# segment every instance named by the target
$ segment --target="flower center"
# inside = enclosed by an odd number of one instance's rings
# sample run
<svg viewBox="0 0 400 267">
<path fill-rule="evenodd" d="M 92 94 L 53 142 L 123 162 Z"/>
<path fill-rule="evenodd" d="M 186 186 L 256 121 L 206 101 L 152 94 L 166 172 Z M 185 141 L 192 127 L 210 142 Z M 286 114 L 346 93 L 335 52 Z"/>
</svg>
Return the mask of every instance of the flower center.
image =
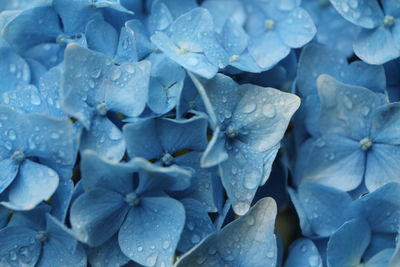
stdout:
<svg viewBox="0 0 400 267">
<path fill-rule="evenodd" d="M 395 21 L 393 16 L 387 15 L 384 18 L 384 25 L 387 27 L 391 27 L 393 25 Z"/>
<path fill-rule="evenodd" d="M 138 195 L 134 192 L 132 192 L 125 195 L 125 201 L 131 206 L 138 206 L 140 203 L 140 199 Z"/>
<path fill-rule="evenodd" d="M 164 166 L 170 166 L 173 162 L 174 157 L 170 154 L 167 152 L 162 156 L 161 161 Z"/>
<path fill-rule="evenodd" d="M 46 231 L 38 231 L 36 235 L 36 239 L 41 242 L 42 242 L 42 243 L 47 241 L 48 239 L 48 232 Z"/>
<path fill-rule="evenodd" d="M 13 160 L 18 163 L 22 162 L 25 158 L 25 155 L 22 149 L 19 149 L 15 151 L 11 157 L 12 159 Z"/>
<path fill-rule="evenodd" d="M 359 141 L 360 146 L 363 150 L 367 150 L 371 148 L 373 143 L 372 142 L 371 138 L 367 137 L 363 138 L 363 139 Z"/>
<path fill-rule="evenodd" d="M 107 107 L 105 103 L 103 103 L 105 102 L 101 103 L 96 106 L 96 110 L 97 112 L 100 116 L 104 116 L 106 115 L 108 110 L 107 111 Z"/>
<path fill-rule="evenodd" d="M 231 126 L 228 126 L 225 132 L 226 136 L 231 139 L 232 139 L 237 137 L 239 133 L 238 132 L 234 127 L 230 125 Z"/>
<path fill-rule="evenodd" d="M 267 19 L 266 21 L 265 19 L 264 26 L 266 30 L 270 30 L 274 29 L 275 25 L 275 21 L 271 19 Z"/>
</svg>

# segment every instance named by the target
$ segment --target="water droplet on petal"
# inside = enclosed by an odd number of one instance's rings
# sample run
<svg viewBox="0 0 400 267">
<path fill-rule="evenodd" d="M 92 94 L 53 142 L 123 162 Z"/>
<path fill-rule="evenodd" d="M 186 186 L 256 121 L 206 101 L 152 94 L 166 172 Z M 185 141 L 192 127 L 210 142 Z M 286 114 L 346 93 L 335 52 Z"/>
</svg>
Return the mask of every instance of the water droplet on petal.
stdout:
<svg viewBox="0 0 400 267">
<path fill-rule="evenodd" d="M 309 257 L 309 263 L 311 267 L 315 267 L 320 265 L 320 258 L 318 256 L 314 255 L 313 255 Z"/>
<path fill-rule="evenodd" d="M 198 244 L 196 243 L 200 242 L 200 238 L 197 234 L 193 234 L 191 238 L 191 242 L 194 244 Z"/>
<path fill-rule="evenodd" d="M 114 81 L 115 81 L 120 78 L 121 74 L 121 70 L 119 68 L 115 68 L 112 73 L 111 76 L 111 80 Z"/>
<path fill-rule="evenodd" d="M 120 131 L 115 127 L 112 127 L 109 133 L 109 138 L 112 140 L 117 140 L 121 139 L 122 136 Z"/>
<path fill-rule="evenodd" d="M 244 113 L 249 113 L 253 112 L 256 108 L 256 104 L 253 102 L 249 102 L 245 104 L 241 110 Z"/>
<path fill-rule="evenodd" d="M 197 58 L 193 57 L 189 57 L 187 61 L 188 64 L 193 67 L 199 64 L 199 62 Z"/>
<path fill-rule="evenodd" d="M 262 109 L 262 111 L 263 115 L 267 117 L 267 118 L 271 118 L 275 117 L 276 113 L 276 111 L 274 105 L 270 104 L 265 104 Z"/>
</svg>

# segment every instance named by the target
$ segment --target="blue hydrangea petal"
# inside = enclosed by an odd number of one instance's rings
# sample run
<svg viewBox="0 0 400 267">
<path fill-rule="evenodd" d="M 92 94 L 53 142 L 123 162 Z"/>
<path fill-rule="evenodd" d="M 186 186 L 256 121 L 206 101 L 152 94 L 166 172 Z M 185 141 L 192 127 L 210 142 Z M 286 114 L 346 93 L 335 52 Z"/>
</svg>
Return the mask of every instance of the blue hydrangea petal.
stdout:
<svg viewBox="0 0 400 267">
<path fill-rule="evenodd" d="M 13 109 L 19 111 L 23 111 L 27 113 L 34 113 L 47 114 L 47 110 L 46 105 L 42 97 L 39 93 L 38 89 L 34 85 L 29 85 L 25 87 L 17 90 L 8 91 L 3 94 L 0 100 L 0 104 L 4 104 Z"/>
<path fill-rule="evenodd" d="M 30 48 L 38 44 L 46 42 L 54 42 L 58 36 L 62 33 L 58 15 L 51 6 L 43 6 L 25 10 L 9 23 L 7 25 L 4 30 L 4 37 L 15 49 L 19 53 L 23 53 Z"/>
<path fill-rule="evenodd" d="M 209 11 L 213 18 L 214 28 L 217 33 L 222 33 L 227 27 L 227 25 L 232 25 L 231 23 L 240 25 L 244 23 L 245 15 L 243 5 L 241 1 L 235 0 L 229 0 L 217 1 L 207 0 L 202 3 L 201 6 Z M 234 31 L 237 29 L 231 29 Z M 235 43 L 231 45 L 236 45 Z M 225 41 L 222 42 L 225 43 Z"/>
<path fill-rule="evenodd" d="M 364 28 L 371 29 L 379 25 L 383 20 L 383 14 L 381 9 L 377 1 L 360 0 L 356 1 L 342 0 L 330 0 L 331 3 L 342 16 L 349 21 L 359 26 Z"/>
<path fill-rule="evenodd" d="M 303 235 L 306 236 L 311 236 L 315 235 L 312 230 L 311 228 L 311 224 L 307 216 L 300 200 L 297 194 L 293 189 L 289 187 L 288 190 L 289 195 L 293 205 L 294 205 L 298 217 L 301 230 Z"/>
<path fill-rule="evenodd" d="M 400 103 L 390 103 L 392 104 L 385 105 L 377 109 L 374 113 L 372 117 L 371 128 L 371 138 L 377 143 L 389 144 L 396 145 L 400 144 L 400 139 L 396 133 L 400 126 L 399 116 L 400 108 Z"/>
<path fill-rule="evenodd" d="M 383 185 L 390 182 L 400 182 L 398 174 L 400 170 L 400 167 L 396 163 L 398 159 L 392 155 L 397 155 L 400 151 L 400 147 L 396 145 L 374 144 L 373 149 L 370 153 L 368 153 L 366 165 L 365 182 L 366 186 L 368 190 L 373 191 L 377 189 Z"/>
<path fill-rule="evenodd" d="M 0 92 L 2 93 L 6 91 L 18 89 L 23 86 L 30 82 L 31 76 L 29 66 L 24 59 L 17 54 L 13 52 L 8 48 L 0 48 Z"/>
<path fill-rule="evenodd" d="M 355 219 L 349 221 L 344 224 L 333 234 L 329 240 L 327 250 L 327 261 L 328 265 L 333 267 L 352 266 L 357 266 L 360 262 L 363 254 L 369 243 L 371 234 L 370 228 L 367 223 L 362 219 Z"/>
<path fill-rule="evenodd" d="M 57 166 L 57 165 L 66 166 L 71 166 L 75 162 L 77 151 L 77 131 L 72 123 L 69 119 L 56 119 L 44 115 L 34 114 L 29 114 L 24 118 L 25 120 L 23 126 L 33 130 L 30 134 L 23 139 L 24 143 L 21 147 L 24 148 L 24 151 L 27 156 L 37 157 L 41 160 L 46 162 L 46 165 Z"/>
<path fill-rule="evenodd" d="M 163 114 L 168 112 L 176 106 L 181 93 L 183 87 L 186 74 L 183 68 L 174 62 L 166 58 L 159 63 L 153 66 L 149 89 L 149 98 L 147 104 L 152 111 L 158 114 Z"/>
<path fill-rule="evenodd" d="M 151 9 L 151 12 L 148 18 L 147 25 L 150 35 L 154 34 L 157 31 L 166 31 L 170 26 L 173 22 L 174 20 L 170 11 L 167 5 L 162 1 L 153 1 Z"/>
<path fill-rule="evenodd" d="M 130 158 L 138 157 L 142 157 L 146 159 L 157 159 L 161 157 L 165 151 L 161 145 L 160 138 L 156 126 L 156 120 L 152 119 L 148 119 L 146 120 L 142 120 L 137 122 L 124 125 L 123 130 L 124 137 L 126 141 L 127 151 Z"/>
<path fill-rule="evenodd" d="M 171 198 L 165 197 L 142 197 L 139 206 L 131 209 L 119 232 L 118 239 L 122 252 L 127 256 L 136 262 L 148 266 L 171 266 L 173 261 L 173 256 L 185 223 L 185 210 L 181 203 Z"/>
<path fill-rule="evenodd" d="M 362 181 L 365 168 L 365 153 L 360 147 L 359 143 L 353 140 L 337 135 L 325 135 L 316 140 L 313 144 L 308 159 L 308 164 L 303 174 L 303 181 L 313 181 L 342 190 L 348 191 L 356 188 Z"/>
<path fill-rule="evenodd" d="M 120 249 L 118 242 L 118 236 L 116 233 L 114 236 L 101 245 L 97 247 L 87 249 L 87 254 L 89 262 L 92 266 L 103 266 L 107 262 L 114 264 L 118 264 L 120 266 L 127 264 L 130 259 L 124 255 Z"/>
<path fill-rule="evenodd" d="M 400 55 L 399 47 L 396 43 L 390 31 L 384 27 L 379 27 L 372 30 L 363 30 L 359 33 L 354 42 L 353 47 L 355 54 L 360 58 L 367 63 L 372 64 L 382 64 L 396 58 Z"/>
<path fill-rule="evenodd" d="M 284 44 L 282 40 L 277 31 L 268 31 L 268 32 L 257 37 L 250 38 L 248 46 L 249 53 L 255 60 L 260 67 L 264 69 L 269 69 L 271 68 L 284 58 L 290 53 L 290 48 Z M 269 53 L 269 51 L 274 51 L 273 53 Z"/>
<path fill-rule="evenodd" d="M 58 187 L 54 193 L 51 198 L 51 207 L 52 205 L 51 215 L 61 221 L 64 221 L 67 215 L 71 201 L 72 195 L 73 195 L 74 185 L 73 181 L 70 179 L 63 179 L 63 177 L 60 177 L 60 181 Z"/>
<path fill-rule="evenodd" d="M 117 50 L 115 57 L 114 57 L 116 61 L 121 63 L 124 62 L 137 62 L 138 60 L 137 46 L 136 41 L 137 37 L 137 33 L 133 31 L 129 26 L 128 28 L 129 21 L 124 24 L 126 25 L 122 27 L 120 31 L 119 40 Z"/>
<path fill-rule="evenodd" d="M 209 79 L 213 77 L 218 72 L 218 67 L 210 63 L 206 57 L 203 54 L 190 52 L 181 53 L 180 50 L 172 41 L 167 35 L 161 32 L 158 32 L 151 36 L 151 40 L 153 44 L 157 46 L 165 55 L 174 61 L 181 65 L 188 70 L 192 71 L 197 74 Z"/>
<path fill-rule="evenodd" d="M 151 65 L 149 61 L 142 61 L 135 63 L 126 62 L 118 66 L 116 66 L 111 69 L 111 74 L 110 78 L 113 82 L 112 86 L 105 86 L 105 102 L 110 110 L 121 113 L 127 116 L 139 116 L 143 111 L 146 105 L 148 98 L 148 91 L 150 76 Z M 104 82 L 107 83 L 108 79 Z"/>
<path fill-rule="evenodd" d="M 10 158 L 7 158 L 0 161 L 0 169 L 2 170 L 0 176 L 0 193 L 1 193 L 10 185 L 17 175 L 19 168 L 19 164 L 15 161 Z"/>
<path fill-rule="evenodd" d="M 277 261 L 277 255 L 276 238 L 273 231 L 276 212 L 276 205 L 272 198 L 264 198 L 256 203 L 248 213 L 226 226 L 219 232 L 214 233 L 209 236 L 181 258 L 176 265 L 178 267 L 184 267 L 188 266 L 192 267 L 201 266 L 252 266 L 256 267 L 269 266 L 275 266 Z"/>
<path fill-rule="evenodd" d="M 3 255 L 0 259 L 0 265 L 5 266 L 18 266 L 34 267 L 39 259 L 41 247 L 41 243 L 36 239 L 36 232 L 30 229 L 23 227 L 6 227 L 0 231 L 0 238 L 2 241 L 0 245 L 0 255 Z"/>
<path fill-rule="evenodd" d="M 57 43 L 48 42 L 44 42 L 36 45 L 31 48 L 24 53 L 25 57 L 33 59 L 39 62 L 44 65 L 48 69 L 49 69 L 57 65 L 62 61 L 63 57 L 64 47 Z M 86 40 L 83 35 L 78 35 L 80 36 L 76 36 L 76 39 L 68 39 L 67 42 L 82 42 L 82 45 L 85 45 Z"/>
<path fill-rule="evenodd" d="M 75 200 L 71 207 L 70 218 L 72 228 L 77 238 L 83 242 L 93 246 L 101 245 L 115 234 L 123 223 L 129 208 L 121 195 L 112 191 L 104 189 L 96 189 L 85 193 Z"/>
<path fill-rule="evenodd" d="M 397 233 L 399 226 L 399 219 L 400 213 L 399 209 L 400 203 L 398 196 L 400 191 L 400 187 L 398 183 L 388 183 L 375 191 L 355 201 L 350 211 L 354 217 L 364 217 L 368 222 L 372 230 L 372 231 L 382 233 Z"/>
<path fill-rule="evenodd" d="M 81 141 L 81 146 L 80 148 L 82 151 L 87 149 L 94 150 L 105 158 L 118 160 L 122 158 L 125 152 L 125 142 L 123 138 L 122 133 L 119 128 L 114 125 L 108 118 L 101 116 L 95 116 L 92 121 L 91 127 L 89 131 L 85 130 L 82 134 Z"/>
<path fill-rule="evenodd" d="M 397 0 L 383 0 L 381 1 L 382 3 L 383 9 L 386 15 L 387 14 L 391 15 L 395 17 L 396 17 L 400 16 L 399 4 Z"/>
<path fill-rule="evenodd" d="M 175 165 L 168 167 L 161 167 L 151 163 L 141 158 L 135 158 L 130 163 L 137 167 L 139 174 L 139 184 L 136 190 L 138 194 L 154 191 L 161 190 L 165 190 L 180 191 L 186 189 L 190 186 L 190 179 L 192 175 L 191 171 L 181 168 Z"/>
<path fill-rule="evenodd" d="M 112 25 L 101 19 L 96 19 L 91 21 L 86 25 L 85 34 L 87 40 L 88 48 L 105 54 L 113 58 L 117 49 L 118 41 L 118 36 L 117 32 Z"/>
<path fill-rule="evenodd" d="M 177 0 L 173 1 L 164 1 L 167 6 L 171 12 L 174 18 L 176 18 L 183 14 L 188 12 L 192 10 L 198 6 L 197 2 L 194 0 Z"/>
<path fill-rule="evenodd" d="M 242 26 L 237 22 L 232 19 L 228 19 L 224 25 L 222 30 L 221 37 L 222 37 L 221 42 L 225 47 L 225 49 L 230 56 L 235 55 L 241 55 L 247 47 L 248 42 L 249 38 L 247 34 L 244 30 Z M 207 2 L 212 2 L 211 0 Z"/>
<path fill-rule="evenodd" d="M 313 38 L 316 33 L 316 28 L 310 16 L 304 9 L 300 8 L 296 8 L 288 14 L 286 18 L 278 23 L 277 24 L 277 29 L 282 40 L 286 45 L 293 48 L 297 48 L 301 47 L 313 39 Z"/>
<path fill-rule="evenodd" d="M 228 148 L 226 150 L 229 156 L 224 162 L 220 163 L 220 170 L 222 182 L 232 204 L 233 209 L 237 215 L 242 215 L 247 212 L 264 175 L 263 170 L 263 163 L 264 165 L 263 155 L 259 152 L 255 151 L 249 146 L 239 141 L 237 141 L 232 144 L 227 144 Z"/>
<path fill-rule="evenodd" d="M 373 258 L 377 253 L 378 255 L 380 251 L 388 249 L 392 249 L 392 252 L 388 259 L 389 260 L 393 253 L 393 249 L 396 245 L 396 234 L 390 233 L 377 233 L 372 231 L 370 244 L 364 253 L 363 256 L 364 261 L 368 261 Z"/>
<path fill-rule="evenodd" d="M 175 20 L 171 27 L 172 36 L 171 37 L 175 44 L 179 47 L 187 50 L 191 52 L 203 52 L 203 39 L 205 34 L 208 34 L 213 31 L 213 21 L 211 15 L 207 9 L 201 8 L 196 8 L 182 15 Z"/>
<path fill-rule="evenodd" d="M 343 82 L 367 88 L 377 93 L 384 93 L 386 86 L 386 82 L 385 71 L 383 66 L 373 65 L 368 64 L 362 61 L 354 61 L 349 65 L 348 69 L 345 73 L 345 77 L 343 78 Z"/>
<path fill-rule="evenodd" d="M 382 99 L 380 95 L 362 87 L 345 84 L 338 81 L 329 75 L 321 74 L 316 81 L 321 102 L 321 108 L 319 125 L 321 132 L 326 132 L 335 133 L 350 137 L 356 140 L 361 140 L 369 135 L 369 120 L 372 108 L 380 106 L 382 103 Z"/>
<path fill-rule="evenodd" d="M 302 206 L 311 224 L 313 232 L 320 236 L 329 236 L 335 232 L 344 222 L 343 211 L 347 209 L 352 202 L 351 198 L 347 193 L 331 187 L 315 183 L 303 183 L 298 189 L 298 196 Z"/>
<path fill-rule="evenodd" d="M 389 263 L 389 267 L 395 267 L 396 265 L 400 260 L 400 242 L 398 241 L 396 246 L 395 251 L 393 254 L 391 259 Z"/>
<path fill-rule="evenodd" d="M 90 7 L 88 1 L 74 0 L 53 0 L 53 6 L 61 18 L 65 34 L 74 34 L 83 32 L 88 22 L 94 19 L 98 18 L 102 18 L 100 11 Z"/>
<path fill-rule="evenodd" d="M 160 139 L 162 146 L 166 152 L 174 153 L 184 149 L 187 149 L 197 151 L 203 151 L 207 146 L 207 128 L 208 122 L 206 118 L 202 117 L 193 117 L 186 120 L 176 120 L 167 118 L 158 120 L 157 128 Z"/>
<path fill-rule="evenodd" d="M 120 0 L 89 0 L 90 4 L 97 8 L 109 8 L 122 12 L 129 14 L 134 14 L 133 12 L 127 9 L 122 5 L 121 6 Z"/>
<path fill-rule="evenodd" d="M 44 203 L 42 203 L 33 209 L 28 211 L 16 211 L 10 219 L 8 226 L 16 226 L 23 227 L 35 230 L 44 230 L 46 226 L 46 221 L 45 216 L 51 209 L 52 208 Z"/>
<path fill-rule="evenodd" d="M 86 255 L 81 246 L 77 247 L 78 243 L 71 231 L 53 217 L 47 214 L 46 217 L 47 227 L 46 225 L 46 230 L 49 234 L 49 239 L 43 244 L 42 251 L 40 259 L 38 263 L 41 266 L 52 266 L 56 265 L 61 262 L 64 264 L 72 266 L 86 266 Z"/>
<path fill-rule="evenodd" d="M 63 72 L 61 68 L 57 67 L 51 69 L 40 77 L 39 82 L 38 88 L 41 96 L 46 103 L 47 104 L 48 114 L 54 117 L 66 117 L 60 106 L 61 106 L 60 102 L 61 94 L 62 87 L 61 86 Z"/>
<path fill-rule="evenodd" d="M 136 169 L 132 166 L 105 159 L 94 151 L 86 150 L 81 155 L 81 165 L 82 185 L 86 192 L 87 191 L 102 188 L 125 194 L 130 193 L 133 189 L 133 184 L 132 173 Z"/>
<path fill-rule="evenodd" d="M 125 27 L 129 30 L 133 32 L 134 32 L 136 41 L 136 47 L 138 59 L 142 59 L 144 58 L 153 51 L 154 47 L 154 45 L 150 42 L 146 27 L 144 26 L 140 20 L 134 19 L 136 20 L 130 20 L 125 23 Z"/>
<path fill-rule="evenodd" d="M 308 266 L 311 265 L 317 267 L 321 267 L 323 266 L 321 257 L 316 246 L 310 239 L 300 238 L 293 242 L 290 246 L 289 251 L 289 255 L 285 263 L 284 267 Z"/>
<path fill-rule="evenodd" d="M 212 137 L 208 145 L 201 158 L 201 167 L 206 168 L 218 165 L 227 159 L 228 159 L 228 154 L 225 148 L 226 138 L 224 134 L 220 131 L 220 128 L 217 128 L 214 132 Z"/>
<path fill-rule="evenodd" d="M 231 60 L 235 58 L 230 58 L 230 65 L 240 70 L 249 72 L 258 73 L 262 72 L 263 70 L 256 62 L 252 56 L 251 56 L 247 50 L 242 54 L 241 54 L 239 58 L 236 60 Z"/>
<path fill-rule="evenodd" d="M 41 63 L 40 62 L 30 58 L 26 59 L 26 61 L 28 64 L 31 71 L 31 78 L 30 82 L 32 85 L 39 86 L 39 81 L 42 76 L 47 72 L 47 68 Z"/>
<path fill-rule="evenodd" d="M 279 91 L 279 90 L 268 87 L 262 87 L 250 84 L 240 85 L 241 97 L 232 115 L 232 126 L 236 128 L 242 135 L 237 138 L 248 144 L 256 150 L 261 152 L 269 149 L 276 145 L 281 140 L 291 118 L 300 105 L 300 100 L 297 96 Z"/>
<path fill-rule="evenodd" d="M 190 167 L 195 171 L 191 179 L 190 187 L 183 191 L 177 192 L 173 195 L 181 198 L 183 197 L 192 198 L 202 203 L 208 212 L 216 212 L 217 210 L 216 203 L 217 205 L 217 190 L 215 187 L 215 180 L 220 178 L 215 174 L 216 169 L 209 169 L 200 167 L 201 152 L 190 152 L 174 158 L 174 163 L 180 166 Z"/>
<path fill-rule="evenodd" d="M 365 263 L 369 267 L 373 267 L 388 266 L 388 264 L 394 251 L 393 247 L 388 249 L 385 249 L 381 251 L 375 255 Z"/>
<path fill-rule="evenodd" d="M 342 76 L 341 73 L 345 70 L 347 66 L 346 57 L 342 54 L 334 50 L 320 44 L 315 43 L 311 43 L 303 48 L 299 59 L 297 76 L 296 81 L 296 85 L 299 91 L 303 96 L 306 96 L 317 93 L 316 81 L 317 77 L 321 74 L 328 74 L 334 77 L 338 78 Z M 320 59 L 323 54 L 323 60 Z"/>
<path fill-rule="evenodd" d="M 188 198 L 180 200 L 183 205 L 185 209 L 185 215 L 186 219 L 185 226 L 182 233 L 178 246 L 178 250 L 183 253 L 187 251 L 197 244 L 206 237 L 210 234 L 216 231 L 215 227 L 207 213 L 204 206 L 199 202 L 193 199 Z"/>
<path fill-rule="evenodd" d="M 19 172 L 15 180 L 10 187 L 9 194 L 9 203 L 20 210 L 27 210 L 31 209 L 41 202 L 41 201 L 49 199 L 56 189 L 59 183 L 59 178 L 56 172 L 45 166 L 34 162 L 30 160 L 25 160 L 20 167 Z"/>
</svg>

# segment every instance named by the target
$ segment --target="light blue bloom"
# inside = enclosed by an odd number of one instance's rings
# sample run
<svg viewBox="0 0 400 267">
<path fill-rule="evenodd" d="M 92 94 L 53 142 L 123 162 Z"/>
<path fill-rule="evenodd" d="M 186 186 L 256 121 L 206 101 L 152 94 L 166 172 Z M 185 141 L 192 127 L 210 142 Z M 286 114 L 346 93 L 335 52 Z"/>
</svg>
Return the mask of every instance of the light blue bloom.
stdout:
<svg viewBox="0 0 400 267">
<path fill-rule="evenodd" d="M 205 103 L 214 131 L 213 136 L 201 160 L 201 166 L 208 167 L 219 165 L 219 169 L 224 187 L 236 213 L 242 215 L 247 211 L 258 187 L 264 184 L 267 180 L 281 140 L 291 117 L 300 105 L 300 101 L 297 96 L 279 91 L 275 89 L 261 87 L 249 84 L 239 85 L 230 78 L 218 73 L 214 79 L 200 82 L 193 76 L 194 81 Z"/>
<path fill-rule="evenodd" d="M 118 245 L 125 256 L 145 266 L 171 266 L 174 253 L 180 237 L 185 221 L 185 211 L 183 205 L 178 201 L 168 196 L 164 191 L 177 191 L 186 189 L 190 184 L 190 172 L 174 166 L 166 168 L 156 166 L 141 158 L 136 158 L 128 163 L 119 163 L 102 159 L 92 151 L 84 151 L 82 157 L 81 169 L 83 187 L 86 191 L 76 199 L 72 205 L 70 217 L 72 227 L 79 239 L 91 246 L 98 246 L 103 244 L 118 232 Z"/>
<path fill-rule="evenodd" d="M 362 29 L 354 41 L 353 48 L 356 55 L 369 64 L 383 64 L 400 56 L 400 40 L 399 36 L 400 26 L 400 9 L 399 2 L 395 0 L 385 0 L 381 1 L 382 9 L 379 1 L 341 0 L 330 0 L 333 5 L 336 9 L 345 19 L 358 26 Z"/>
<path fill-rule="evenodd" d="M 135 63 L 126 62 L 120 65 L 115 65 L 112 60 L 103 54 L 92 51 L 74 44 L 72 44 L 66 49 L 65 60 L 65 68 L 63 84 L 63 93 L 62 106 L 65 113 L 76 118 L 83 124 L 84 128 L 81 141 L 81 150 L 86 149 L 93 149 L 108 158 L 121 159 L 125 151 L 125 144 L 120 129 L 111 122 L 107 116 L 107 112 L 111 111 L 120 113 L 126 116 L 139 116 L 145 107 L 148 96 L 148 88 L 150 73 L 150 64 L 147 60 Z"/>
</svg>

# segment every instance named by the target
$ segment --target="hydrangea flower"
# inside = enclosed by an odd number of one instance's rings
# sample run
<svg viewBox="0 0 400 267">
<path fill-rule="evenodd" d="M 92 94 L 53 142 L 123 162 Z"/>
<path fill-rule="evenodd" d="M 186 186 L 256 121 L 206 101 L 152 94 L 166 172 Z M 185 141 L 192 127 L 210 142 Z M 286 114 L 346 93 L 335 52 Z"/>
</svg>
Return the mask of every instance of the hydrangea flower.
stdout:
<svg viewBox="0 0 400 267">
<path fill-rule="evenodd" d="M 47 117 L 43 115 L 29 114 L 22 114 L 12 110 L 4 106 L 0 106 L 0 125 L 2 130 L 0 134 L 1 141 L 0 151 L 1 165 L 0 192 L 7 195 L 7 200 L 1 203 L 13 209 L 17 209 L 28 210 L 33 208 L 42 201 L 50 198 L 57 188 L 60 174 L 56 172 L 61 168 L 66 168 L 70 169 L 75 160 L 76 154 L 76 135 L 71 122 L 66 119 L 55 119 Z"/>
<path fill-rule="evenodd" d="M 317 80 L 317 86 L 321 101 L 321 108 L 319 126 L 322 136 L 308 141 L 304 145 L 303 150 L 305 158 L 299 161 L 299 171 L 303 181 L 314 181 L 340 189 L 348 191 L 355 189 L 363 182 L 369 191 L 374 191 L 382 185 L 391 181 L 398 181 L 397 168 L 395 164 L 398 146 L 395 130 L 397 126 L 396 117 L 398 107 L 396 103 L 386 105 L 383 95 L 376 94 L 366 88 L 344 84 L 327 75 L 320 75 Z"/>
<path fill-rule="evenodd" d="M 284 93 L 272 88 L 265 88 L 249 84 L 239 85 L 230 78 L 218 73 L 215 78 L 202 83 L 194 77 L 194 81 L 203 96 L 207 111 L 211 118 L 214 130 L 213 136 L 200 162 L 203 167 L 219 166 L 222 182 L 236 213 L 242 215 L 247 211 L 258 187 L 265 183 L 268 178 L 272 163 L 279 147 L 279 143 L 290 119 L 299 106 L 300 102 L 298 97 L 292 94 Z"/>
<path fill-rule="evenodd" d="M 336 9 L 345 19 L 358 26 L 362 29 L 355 39 L 353 46 L 355 54 L 364 61 L 370 64 L 382 64 L 399 57 L 400 53 L 399 27 L 400 17 L 400 7 L 398 1 L 394 0 L 372 1 L 346 0 L 330 0 L 333 5 Z"/>
<path fill-rule="evenodd" d="M 64 266 L 87 266 L 86 261 L 86 255 L 82 246 L 74 237 L 70 230 L 66 228 L 63 224 L 47 213 L 49 209 L 47 206 L 40 206 L 30 211 L 14 214 L 7 227 L 0 230 L 0 237 L 2 241 L 0 245 L 0 266 L 53 266 L 62 264 Z"/>
<path fill-rule="evenodd" d="M 185 222 L 185 211 L 181 203 L 167 195 L 165 191 L 177 191 L 186 189 L 190 184 L 190 172 L 174 166 L 168 168 L 158 167 L 140 158 L 136 158 L 128 163 L 118 163 L 102 159 L 92 151 L 85 151 L 82 156 L 82 183 L 85 192 L 72 203 L 70 219 L 73 229 L 80 240 L 92 246 L 99 246 L 111 238 L 114 234 L 118 232 L 118 246 L 127 257 L 145 266 L 170 266 L 172 262 L 174 253 L 176 247 Z"/>
<path fill-rule="evenodd" d="M 66 113 L 76 118 L 83 124 L 84 128 L 81 140 L 81 150 L 86 149 L 91 149 L 101 153 L 104 157 L 116 159 L 121 159 L 125 151 L 125 143 L 122 137 L 121 131 L 108 119 L 107 114 L 109 111 L 118 112 L 126 116 L 139 116 L 145 107 L 148 95 L 147 91 L 149 82 L 150 72 L 150 65 L 148 61 L 143 61 L 135 63 L 126 62 L 120 65 L 116 65 L 112 63 L 111 59 L 103 54 L 92 51 L 78 45 L 71 44 L 67 49 L 65 56 L 65 70 L 64 74 L 62 107 Z"/>
</svg>

